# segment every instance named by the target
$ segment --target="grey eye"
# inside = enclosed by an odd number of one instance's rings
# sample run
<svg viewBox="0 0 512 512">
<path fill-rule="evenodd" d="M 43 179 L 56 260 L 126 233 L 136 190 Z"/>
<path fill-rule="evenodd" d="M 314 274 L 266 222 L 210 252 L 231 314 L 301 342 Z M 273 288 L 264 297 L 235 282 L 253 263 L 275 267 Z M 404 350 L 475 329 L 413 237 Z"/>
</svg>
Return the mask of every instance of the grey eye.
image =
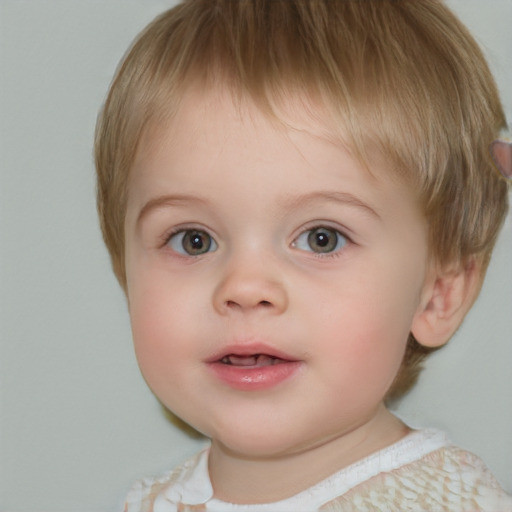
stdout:
<svg viewBox="0 0 512 512">
<path fill-rule="evenodd" d="M 339 232 L 333 228 L 323 227 L 319 227 L 305 231 L 298 236 L 293 246 L 301 250 L 318 253 L 330 253 L 338 250 L 345 246 L 348 240 Z"/>
<path fill-rule="evenodd" d="M 213 251 L 217 249 L 217 244 L 209 234 L 201 230 L 184 230 L 176 233 L 169 238 L 168 243 L 169 247 L 178 253 L 193 256 L 198 256 Z"/>
</svg>

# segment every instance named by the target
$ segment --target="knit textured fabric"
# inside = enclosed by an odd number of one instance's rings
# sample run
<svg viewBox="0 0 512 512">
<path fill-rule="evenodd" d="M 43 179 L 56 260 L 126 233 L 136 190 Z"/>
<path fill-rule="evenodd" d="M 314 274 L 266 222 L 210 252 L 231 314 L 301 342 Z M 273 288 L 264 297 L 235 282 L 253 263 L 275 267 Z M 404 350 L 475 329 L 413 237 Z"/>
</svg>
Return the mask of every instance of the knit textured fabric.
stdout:
<svg viewBox="0 0 512 512">
<path fill-rule="evenodd" d="M 339 471 L 308 489 L 287 499 L 272 503 L 248 505 L 232 504 L 215 499 L 207 468 L 209 448 L 204 450 L 181 466 L 159 478 L 149 478 L 137 482 L 128 495 L 125 504 L 124 512 L 354 512 L 374 512 L 378 511 L 393 512 L 512 512 L 512 497 L 505 492 L 482 461 L 475 455 L 449 444 L 444 434 L 434 430 L 414 431 L 400 441 L 361 460 Z"/>
</svg>

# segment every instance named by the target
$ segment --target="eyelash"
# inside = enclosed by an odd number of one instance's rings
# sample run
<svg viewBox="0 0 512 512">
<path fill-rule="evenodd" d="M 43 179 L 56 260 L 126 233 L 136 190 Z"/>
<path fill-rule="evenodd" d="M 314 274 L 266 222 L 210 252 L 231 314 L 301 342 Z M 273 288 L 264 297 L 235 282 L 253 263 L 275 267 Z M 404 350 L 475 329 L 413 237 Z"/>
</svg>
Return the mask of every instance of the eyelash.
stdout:
<svg viewBox="0 0 512 512">
<path fill-rule="evenodd" d="M 162 247 L 167 248 L 183 257 L 197 257 L 215 251 L 218 247 L 217 243 L 213 237 L 204 229 L 193 227 L 181 227 L 173 229 L 171 232 L 164 234 Z M 192 234 L 194 233 L 208 236 L 208 244 L 205 251 L 197 254 L 188 253 L 183 245 L 184 241 L 184 237 L 188 234 Z M 177 239 L 177 243 L 181 245 L 181 250 L 171 246 L 171 241 L 180 234 L 181 238 Z M 210 250 L 213 245 L 213 251 Z"/>
<path fill-rule="evenodd" d="M 304 252 L 308 252 L 318 258 L 330 258 L 339 257 L 347 245 L 352 243 L 352 240 L 344 233 L 338 229 L 324 224 L 319 224 L 310 227 L 302 231 L 293 241 L 291 245 L 293 248 Z M 217 250 L 218 245 L 214 237 L 209 234 L 207 230 L 199 228 L 186 226 L 173 229 L 162 237 L 162 244 L 163 248 L 167 248 L 177 254 L 184 257 L 198 257 Z M 183 245 L 183 240 L 186 235 L 195 233 L 208 236 L 208 245 L 205 251 L 197 254 L 193 254 L 187 251 Z M 311 237 L 317 234 L 317 243 L 321 241 L 322 231 L 327 235 L 331 234 L 335 235 L 335 244 L 333 248 L 324 252 L 313 250 L 310 245 L 313 240 Z M 183 235 L 176 242 L 181 245 L 181 251 L 169 244 L 178 235 Z M 304 245 L 304 241 L 310 248 L 299 247 L 299 243 Z M 306 236 L 306 240 L 300 240 Z M 325 245 L 329 245 L 328 239 Z M 213 250 L 210 249 L 213 245 Z"/>
<path fill-rule="evenodd" d="M 321 258 L 333 258 L 340 257 L 347 245 L 351 244 L 352 240 L 343 232 L 338 229 L 328 225 L 318 224 L 320 225 L 315 225 L 303 231 L 296 237 L 292 243 L 292 247 L 305 252 L 310 252 L 314 257 Z M 320 251 L 315 251 L 311 249 L 302 248 L 298 246 L 299 239 L 306 237 L 306 239 L 299 243 L 306 242 L 309 246 L 311 248 L 310 244 L 312 241 L 311 237 L 316 233 L 318 235 L 322 235 L 322 231 L 335 235 L 335 244 L 332 249 L 324 252 Z M 322 239 L 317 238 L 317 242 Z M 328 245 L 329 241 L 325 243 Z"/>
</svg>

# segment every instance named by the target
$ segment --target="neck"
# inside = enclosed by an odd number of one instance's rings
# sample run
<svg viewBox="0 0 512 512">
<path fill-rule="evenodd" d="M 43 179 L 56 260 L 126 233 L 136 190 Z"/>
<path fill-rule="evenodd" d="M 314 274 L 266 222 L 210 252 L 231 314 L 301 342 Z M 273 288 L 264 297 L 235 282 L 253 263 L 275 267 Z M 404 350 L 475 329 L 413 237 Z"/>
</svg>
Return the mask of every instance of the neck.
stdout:
<svg viewBox="0 0 512 512">
<path fill-rule="evenodd" d="M 325 440 L 315 445 L 267 457 L 247 457 L 232 450 L 213 439 L 209 462 L 209 469 L 215 497 L 226 502 L 244 504 L 270 503 L 288 498 L 310 487 L 338 471 L 396 442 L 409 433 L 409 429 L 405 425 L 382 406 L 369 421 L 348 432 Z"/>
</svg>

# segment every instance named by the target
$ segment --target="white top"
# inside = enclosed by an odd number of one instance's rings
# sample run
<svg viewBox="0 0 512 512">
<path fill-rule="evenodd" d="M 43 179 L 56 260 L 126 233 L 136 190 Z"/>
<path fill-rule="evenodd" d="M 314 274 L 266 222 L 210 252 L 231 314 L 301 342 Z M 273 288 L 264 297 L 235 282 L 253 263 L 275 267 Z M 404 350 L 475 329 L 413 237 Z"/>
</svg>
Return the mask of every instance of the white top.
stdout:
<svg viewBox="0 0 512 512">
<path fill-rule="evenodd" d="M 227 503 L 213 498 L 213 491 L 208 472 L 208 447 L 176 469 L 157 479 L 145 479 L 135 484 L 126 499 L 124 512 L 178 512 L 185 511 L 226 512 L 265 512 L 364 511 L 423 511 L 512 512 L 512 498 L 504 492 L 480 459 L 473 455 L 449 444 L 445 434 L 436 430 L 423 430 L 413 432 L 398 442 L 363 459 L 343 469 L 308 489 L 288 499 L 268 504 L 244 505 Z"/>
</svg>

